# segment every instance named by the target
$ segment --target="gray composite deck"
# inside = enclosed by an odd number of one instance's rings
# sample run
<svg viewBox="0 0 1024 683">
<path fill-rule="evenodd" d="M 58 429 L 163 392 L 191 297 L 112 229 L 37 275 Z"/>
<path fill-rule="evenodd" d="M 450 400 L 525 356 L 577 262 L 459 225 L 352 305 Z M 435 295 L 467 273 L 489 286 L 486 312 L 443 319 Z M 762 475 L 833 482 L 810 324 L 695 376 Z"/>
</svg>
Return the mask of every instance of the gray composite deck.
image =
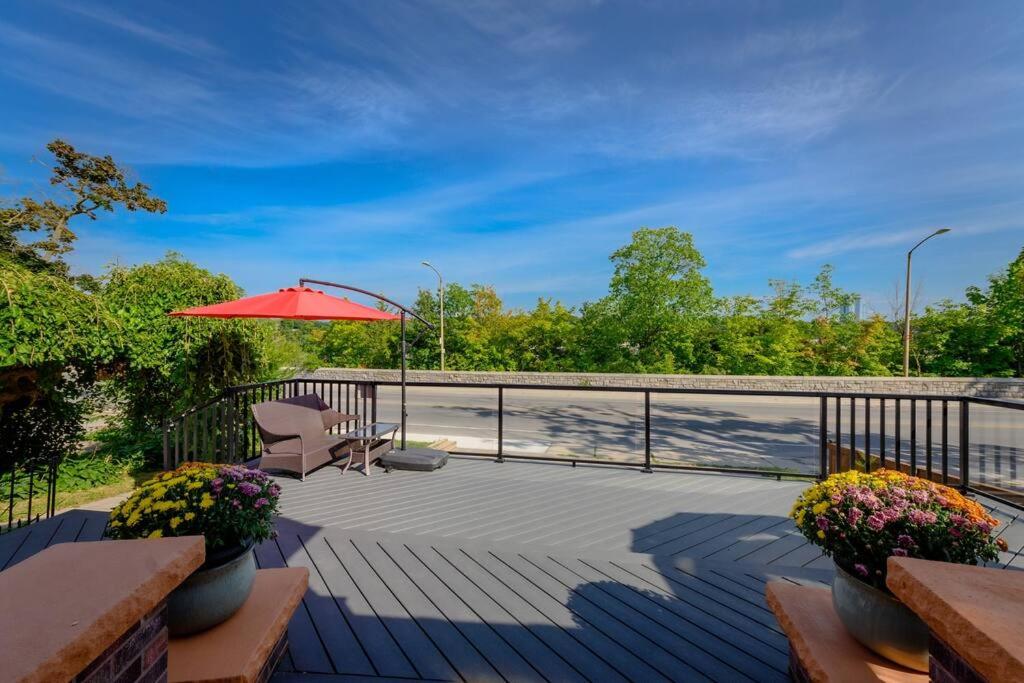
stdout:
<svg viewBox="0 0 1024 683">
<path fill-rule="evenodd" d="M 310 589 L 289 627 L 290 651 L 275 676 L 278 683 L 322 680 L 567 681 L 664 680 L 785 681 L 788 646 L 763 598 L 764 583 L 772 578 L 797 582 L 828 582 L 831 572 L 813 549 L 802 543 L 785 517 L 794 496 L 807 484 L 763 478 L 681 473 L 640 474 L 636 470 L 453 458 L 448 467 L 435 473 L 376 472 L 370 477 L 325 467 L 302 482 L 285 478 L 278 537 L 257 548 L 259 566 L 308 566 Z M 0 537 L 0 567 L 9 566 L 56 542 L 99 540 L 106 522 L 104 513 L 73 511 Z M 996 510 L 1008 523 L 1003 532 L 1012 547 L 1001 564 L 1020 566 L 1024 547 L 1024 524 L 1012 524 L 1015 515 Z"/>
</svg>

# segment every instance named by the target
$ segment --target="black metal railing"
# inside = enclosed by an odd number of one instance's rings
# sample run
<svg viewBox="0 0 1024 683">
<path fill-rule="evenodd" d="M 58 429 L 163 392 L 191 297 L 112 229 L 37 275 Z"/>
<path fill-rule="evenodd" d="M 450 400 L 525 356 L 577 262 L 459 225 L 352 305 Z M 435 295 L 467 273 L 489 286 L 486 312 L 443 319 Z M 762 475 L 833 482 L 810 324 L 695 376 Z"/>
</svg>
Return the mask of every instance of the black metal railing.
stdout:
<svg viewBox="0 0 1024 683">
<path fill-rule="evenodd" d="M 1006 440 L 1024 425 L 1024 402 L 961 396 L 799 391 L 795 392 L 744 390 L 420 382 L 409 382 L 410 393 L 422 389 L 493 391 L 495 409 L 483 411 L 493 418 L 494 449 L 466 448 L 451 451 L 462 455 L 514 459 L 628 466 L 650 473 L 656 469 L 701 470 L 781 477 L 817 478 L 848 469 L 870 470 L 886 466 L 995 498 L 1020 508 L 1024 502 L 1024 489 L 1017 480 L 1017 445 Z M 299 378 L 229 388 L 213 400 L 167 422 L 164 434 L 164 464 L 170 468 L 186 460 L 242 462 L 259 456 L 260 445 L 250 408 L 254 403 L 315 392 L 336 410 L 359 415 L 360 424 L 377 421 L 380 390 L 399 385 L 393 381 L 364 382 L 315 378 Z M 746 460 L 730 465 L 728 455 L 699 462 L 687 459 L 688 441 L 676 439 L 671 458 L 658 455 L 653 444 L 675 436 L 673 430 L 686 428 L 666 420 L 652 419 L 652 411 L 696 412 L 711 397 L 730 397 L 743 401 L 762 400 L 767 407 L 789 399 L 817 399 L 817 409 L 782 423 L 777 431 L 799 431 L 805 439 L 792 447 L 808 454 L 791 467 L 750 465 Z M 508 418 L 519 419 L 524 411 L 509 407 L 509 399 L 525 392 L 556 392 L 636 394 L 636 414 L 622 415 L 623 429 L 638 434 L 634 448 L 613 458 L 585 457 L 578 454 L 529 454 L 509 452 L 506 430 Z M 972 441 L 971 423 L 972 405 L 1005 412 L 1012 424 L 984 439 Z M 715 452 L 714 442 L 702 445 L 704 454 Z M 742 432 L 723 436 L 742 441 Z M 773 448 L 785 451 L 782 441 Z M 975 471 L 986 473 L 975 479 Z"/>
<path fill-rule="evenodd" d="M 6 532 L 55 514 L 57 502 L 57 477 L 60 458 L 55 456 L 43 458 L 12 459 L 0 473 L 0 494 L 5 498 L 6 514 L 0 518 L 0 532 Z"/>
</svg>

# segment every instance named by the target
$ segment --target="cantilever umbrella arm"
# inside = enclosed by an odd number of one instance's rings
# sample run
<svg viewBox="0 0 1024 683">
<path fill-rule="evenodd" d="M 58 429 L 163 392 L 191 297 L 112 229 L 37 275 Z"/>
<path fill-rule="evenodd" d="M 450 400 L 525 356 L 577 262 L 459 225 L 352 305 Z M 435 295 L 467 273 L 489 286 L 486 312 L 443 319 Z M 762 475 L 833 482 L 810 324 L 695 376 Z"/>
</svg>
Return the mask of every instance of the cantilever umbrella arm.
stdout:
<svg viewBox="0 0 1024 683">
<path fill-rule="evenodd" d="M 434 325 L 429 322 L 412 310 L 382 295 L 358 287 L 327 281 L 305 278 L 300 278 L 299 286 L 304 287 L 310 284 L 337 288 L 350 291 L 369 296 L 395 307 L 400 310 L 401 324 L 401 413 L 400 417 L 401 427 L 401 450 L 406 450 L 406 424 L 407 420 L 406 399 L 406 378 L 407 356 L 406 331 L 406 315 L 411 315 L 429 328 L 434 330 Z"/>
</svg>

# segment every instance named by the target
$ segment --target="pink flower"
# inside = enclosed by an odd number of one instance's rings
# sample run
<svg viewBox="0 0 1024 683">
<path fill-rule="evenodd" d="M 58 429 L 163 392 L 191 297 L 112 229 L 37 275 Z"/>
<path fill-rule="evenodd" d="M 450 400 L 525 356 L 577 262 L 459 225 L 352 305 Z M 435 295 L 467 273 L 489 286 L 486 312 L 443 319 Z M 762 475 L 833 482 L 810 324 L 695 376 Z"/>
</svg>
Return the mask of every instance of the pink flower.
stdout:
<svg viewBox="0 0 1024 683">
<path fill-rule="evenodd" d="M 851 526 L 855 526 L 862 517 L 864 513 L 861 509 L 857 508 L 850 508 L 847 512 L 847 521 Z"/>
<path fill-rule="evenodd" d="M 886 522 L 885 518 L 876 512 L 868 517 L 866 523 L 868 527 L 874 531 L 879 531 L 885 526 Z"/>
<path fill-rule="evenodd" d="M 911 523 L 918 525 L 926 525 L 935 523 L 937 520 L 937 516 L 935 512 L 916 509 L 913 509 L 908 512 L 908 517 Z"/>
<path fill-rule="evenodd" d="M 912 537 L 906 534 L 900 534 L 897 538 L 898 544 L 902 547 L 907 548 L 911 547 L 915 545 L 914 540 Z"/>
<path fill-rule="evenodd" d="M 869 571 L 864 564 L 856 563 L 858 564 L 854 564 L 854 569 L 860 576 L 865 577 L 869 576 Z"/>
<path fill-rule="evenodd" d="M 817 527 L 822 530 L 827 531 L 829 528 L 829 521 L 823 516 L 818 516 L 816 520 Z"/>
<path fill-rule="evenodd" d="M 891 507 L 881 509 L 878 513 L 886 522 L 890 522 L 899 519 L 900 515 L 899 511 Z"/>
<path fill-rule="evenodd" d="M 254 502 L 253 507 L 257 509 L 269 504 L 268 499 L 261 497 Z"/>
<path fill-rule="evenodd" d="M 896 556 L 903 557 L 908 556 L 908 551 L 903 548 L 897 547 L 892 549 L 892 554 Z"/>
<path fill-rule="evenodd" d="M 238 486 L 239 490 L 243 493 L 248 496 L 253 496 L 261 492 L 261 488 L 257 485 L 247 481 L 242 481 Z"/>
</svg>

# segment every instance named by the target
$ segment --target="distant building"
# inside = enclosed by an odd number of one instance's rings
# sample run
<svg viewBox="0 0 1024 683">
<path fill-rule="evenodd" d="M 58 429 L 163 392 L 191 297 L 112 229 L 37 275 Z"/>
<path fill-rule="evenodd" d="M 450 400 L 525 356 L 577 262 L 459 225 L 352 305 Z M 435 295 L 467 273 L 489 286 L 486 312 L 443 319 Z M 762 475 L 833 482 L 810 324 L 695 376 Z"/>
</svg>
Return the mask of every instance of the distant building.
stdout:
<svg viewBox="0 0 1024 683">
<path fill-rule="evenodd" d="M 840 307 L 839 312 L 840 316 L 845 317 L 849 316 L 856 320 L 861 320 L 861 312 L 862 300 L 860 295 L 853 295 L 850 303 Z"/>
</svg>

